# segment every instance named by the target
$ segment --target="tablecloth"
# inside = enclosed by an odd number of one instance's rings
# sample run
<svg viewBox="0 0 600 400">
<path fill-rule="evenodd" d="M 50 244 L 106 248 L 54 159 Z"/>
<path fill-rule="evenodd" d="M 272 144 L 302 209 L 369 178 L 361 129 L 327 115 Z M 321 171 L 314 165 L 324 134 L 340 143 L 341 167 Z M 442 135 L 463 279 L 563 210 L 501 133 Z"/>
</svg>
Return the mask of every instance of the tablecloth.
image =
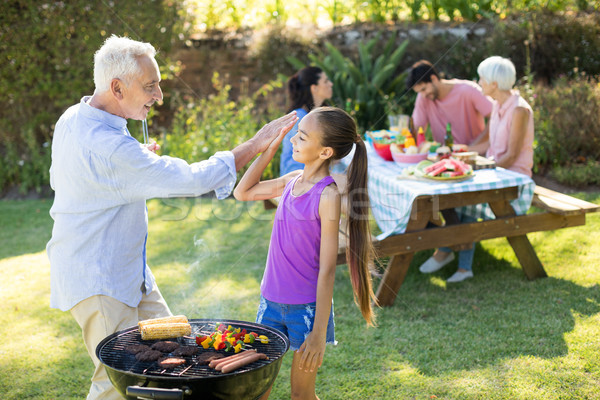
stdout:
<svg viewBox="0 0 600 400">
<path fill-rule="evenodd" d="M 371 205 L 372 213 L 382 233 L 378 235 L 377 239 L 381 240 L 391 235 L 400 234 L 405 231 L 410 217 L 412 205 L 416 197 L 423 195 L 438 195 L 518 186 L 519 196 L 510 203 L 517 214 L 525 214 L 531 205 L 535 184 L 530 177 L 498 167 L 494 169 L 476 170 L 472 179 L 459 182 L 422 181 L 402 179 L 397 178 L 407 166 L 398 164 L 392 161 L 386 161 L 377 154 L 371 145 L 367 143 L 368 163 L 368 188 Z M 494 215 L 487 204 L 459 208 L 458 213 L 465 213 L 476 219 L 493 219 Z M 332 170 L 336 172 L 342 172 L 349 164 L 351 156 L 341 160 Z"/>
</svg>

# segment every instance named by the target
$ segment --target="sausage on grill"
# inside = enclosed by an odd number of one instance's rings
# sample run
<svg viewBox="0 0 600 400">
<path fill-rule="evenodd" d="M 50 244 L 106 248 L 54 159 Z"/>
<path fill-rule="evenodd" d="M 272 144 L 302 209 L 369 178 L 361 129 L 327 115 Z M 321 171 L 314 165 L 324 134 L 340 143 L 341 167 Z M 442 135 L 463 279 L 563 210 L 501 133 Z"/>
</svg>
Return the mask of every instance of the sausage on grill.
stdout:
<svg viewBox="0 0 600 400">
<path fill-rule="evenodd" d="M 222 373 L 228 373 L 245 366 L 250 364 L 261 359 L 269 359 L 264 353 L 255 353 L 245 357 L 241 358 L 223 366 L 221 370 Z"/>
</svg>

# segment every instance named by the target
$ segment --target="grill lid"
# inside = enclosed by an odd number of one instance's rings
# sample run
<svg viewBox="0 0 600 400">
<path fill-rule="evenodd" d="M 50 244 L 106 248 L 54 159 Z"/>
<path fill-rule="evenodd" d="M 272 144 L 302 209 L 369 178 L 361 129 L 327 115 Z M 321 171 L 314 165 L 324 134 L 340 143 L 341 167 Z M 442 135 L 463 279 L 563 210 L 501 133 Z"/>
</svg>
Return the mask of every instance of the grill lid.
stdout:
<svg viewBox="0 0 600 400">
<path fill-rule="evenodd" d="M 150 346 L 160 340 L 142 340 L 137 326 L 113 334 L 104 339 L 97 347 L 96 353 L 100 361 L 107 366 L 116 370 L 141 377 L 147 377 L 182 380 L 191 379 L 202 379 L 235 375 L 263 367 L 281 358 L 287 351 L 289 347 L 289 340 L 280 331 L 264 325 L 234 320 L 189 319 L 192 329 L 192 336 L 168 340 L 176 341 L 182 346 L 196 346 L 195 337 L 202 335 L 211 335 L 219 323 L 231 326 L 269 337 L 269 343 L 264 344 L 257 340 L 246 347 L 268 355 L 268 360 L 260 360 L 227 374 L 197 363 L 197 357 L 201 354 L 207 352 L 215 352 L 215 350 L 206 350 L 199 345 L 197 355 L 185 356 L 186 363 L 173 369 L 165 369 L 159 366 L 156 361 L 150 362 L 138 361 L 135 356 L 126 351 L 125 347 L 134 344 L 145 344 Z M 221 350 L 217 352 L 227 357 L 234 353 Z"/>
</svg>

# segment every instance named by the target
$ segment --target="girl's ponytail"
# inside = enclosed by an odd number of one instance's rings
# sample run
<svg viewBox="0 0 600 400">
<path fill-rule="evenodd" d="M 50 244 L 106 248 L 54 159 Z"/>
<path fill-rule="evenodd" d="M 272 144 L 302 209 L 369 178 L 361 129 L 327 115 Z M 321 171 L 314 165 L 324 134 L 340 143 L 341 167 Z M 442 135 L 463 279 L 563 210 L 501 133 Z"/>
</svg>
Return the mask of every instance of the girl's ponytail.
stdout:
<svg viewBox="0 0 600 400">
<path fill-rule="evenodd" d="M 374 252 L 371 240 L 369 221 L 369 198 L 367 188 L 367 156 L 365 144 L 361 138 L 357 136 L 354 156 L 348 171 L 348 186 L 347 195 L 348 203 L 347 207 L 348 217 L 349 244 L 346 249 L 346 256 L 349 268 L 351 281 L 354 293 L 354 299 L 368 325 L 375 325 L 375 317 L 372 307 L 372 302 L 376 303 L 371 281 L 371 266 Z"/>
<path fill-rule="evenodd" d="M 333 107 L 320 107 L 310 112 L 315 114 L 321 128 L 322 136 L 321 145 L 331 147 L 334 151 L 333 159 L 340 159 L 349 154 L 355 144 L 355 152 L 348 171 L 348 178 L 347 192 L 348 204 L 347 208 L 348 220 L 349 242 L 346 249 L 346 255 L 355 301 L 368 325 L 375 325 L 375 318 L 372 307 L 372 303 L 377 303 L 372 289 L 370 266 L 372 262 L 374 252 L 372 247 L 369 222 L 369 212 L 370 208 L 367 187 L 367 156 L 365 144 L 358 134 L 356 123 L 350 115 L 341 109 Z"/>
</svg>

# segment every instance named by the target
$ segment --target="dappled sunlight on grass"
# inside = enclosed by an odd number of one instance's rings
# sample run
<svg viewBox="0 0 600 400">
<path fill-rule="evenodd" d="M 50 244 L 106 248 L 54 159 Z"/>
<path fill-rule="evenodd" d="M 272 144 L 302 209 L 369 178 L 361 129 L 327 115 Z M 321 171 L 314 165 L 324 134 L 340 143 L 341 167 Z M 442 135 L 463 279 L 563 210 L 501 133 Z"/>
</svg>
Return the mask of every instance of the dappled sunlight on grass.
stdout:
<svg viewBox="0 0 600 400">
<path fill-rule="evenodd" d="M 432 276 L 429 281 L 434 286 L 444 289 L 447 287 L 446 281 L 443 279 L 437 276 Z"/>
<path fill-rule="evenodd" d="M 421 375 L 419 371 L 407 361 L 403 360 L 391 360 L 387 359 L 383 364 L 382 369 L 385 373 L 391 374 L 401 379 L 412 378 L 417 375 Z"/>
<path fill-rule="evenodd" d="M 600 213 L 589 216 L 585 227 L 538 233 L 529 236 L 548 273 L 548 278 L 528 282 L 506 239 L 484 241 L 476 248 L 473 279 L 458 285 L 446 285 L 445 281 L 456 269 L 456 261 L 432 275 L 420 274 L 418 267 L 433 251 L 420 252 L 416 256 L 393 306 L 376 310 L 379 327 L 367 328 L 353 299 L 347 266 L 336 269 L 334 299 L 337 347 L 328 346 L 317 379 L 317 392 L 322 399 L 487 399 L 510 400 L 585 398 L 600 398 L 600 300 L 598 243 L 593 235 L 599 231 Z M 198 220 L 193 214 L 199 206 L 201 216 L 212 213 L 204 203 L 211 199 L 194 199 L 188 218 L 177 221 L 162 220 L 164 216 L 175 212 L 157 200 L 148 202 L 150 215 L 148 245 L 148 262 L 173 313 L 185 313 L 189 318 L 234 319 L 254 322 L 271 230 L 272 211 L 264 211 L 260 203 L 248 207 L 263 219 L 254 219 L 247 212 L 232 220 Z M 93 368 L 82 341 L 79 328 L 69 313 L 49 308 L 49 263 L 40 243 L 32 243 L 0 260 L 0 336 L 9 340 L 0 342 L 0 392 L 9 392 L 2 399 L 38 398 L 42 399 L 85 398 Z M 292 352 L 285 357 L 271 397 L 275 399 L 289 398 L 289 381 Z M 12 233 L 17 239 L 30 233 L 20 228 Z M 219 212 L 225 212 L 234 200 L 225 200 Z M 24 383 L 14 386 L 15 375 Z"/>
<path fill-rule="evenodd" d="M 72 388 L 70 398 L 85 398 L 93 366 L 81 339 L 81 331 L 69 313 L 49 308 L 50 286 L 50 267 L 45 251 L 40 251 L 7 258 L 0 259 L 0 292 L 2 296 L 0 319 L 0 337 L 9 338 L 0 342 L 0 392 L 6 382 L 11 382 L 5 391 L 11 388 L 8 398 L 64 398 L 65 382 Z M 19 384 L 15 384 L 14 377 L 19 377 Z M 64 373 L 65 366 L 69 372 L 67 377 Z"/>
</svg>

